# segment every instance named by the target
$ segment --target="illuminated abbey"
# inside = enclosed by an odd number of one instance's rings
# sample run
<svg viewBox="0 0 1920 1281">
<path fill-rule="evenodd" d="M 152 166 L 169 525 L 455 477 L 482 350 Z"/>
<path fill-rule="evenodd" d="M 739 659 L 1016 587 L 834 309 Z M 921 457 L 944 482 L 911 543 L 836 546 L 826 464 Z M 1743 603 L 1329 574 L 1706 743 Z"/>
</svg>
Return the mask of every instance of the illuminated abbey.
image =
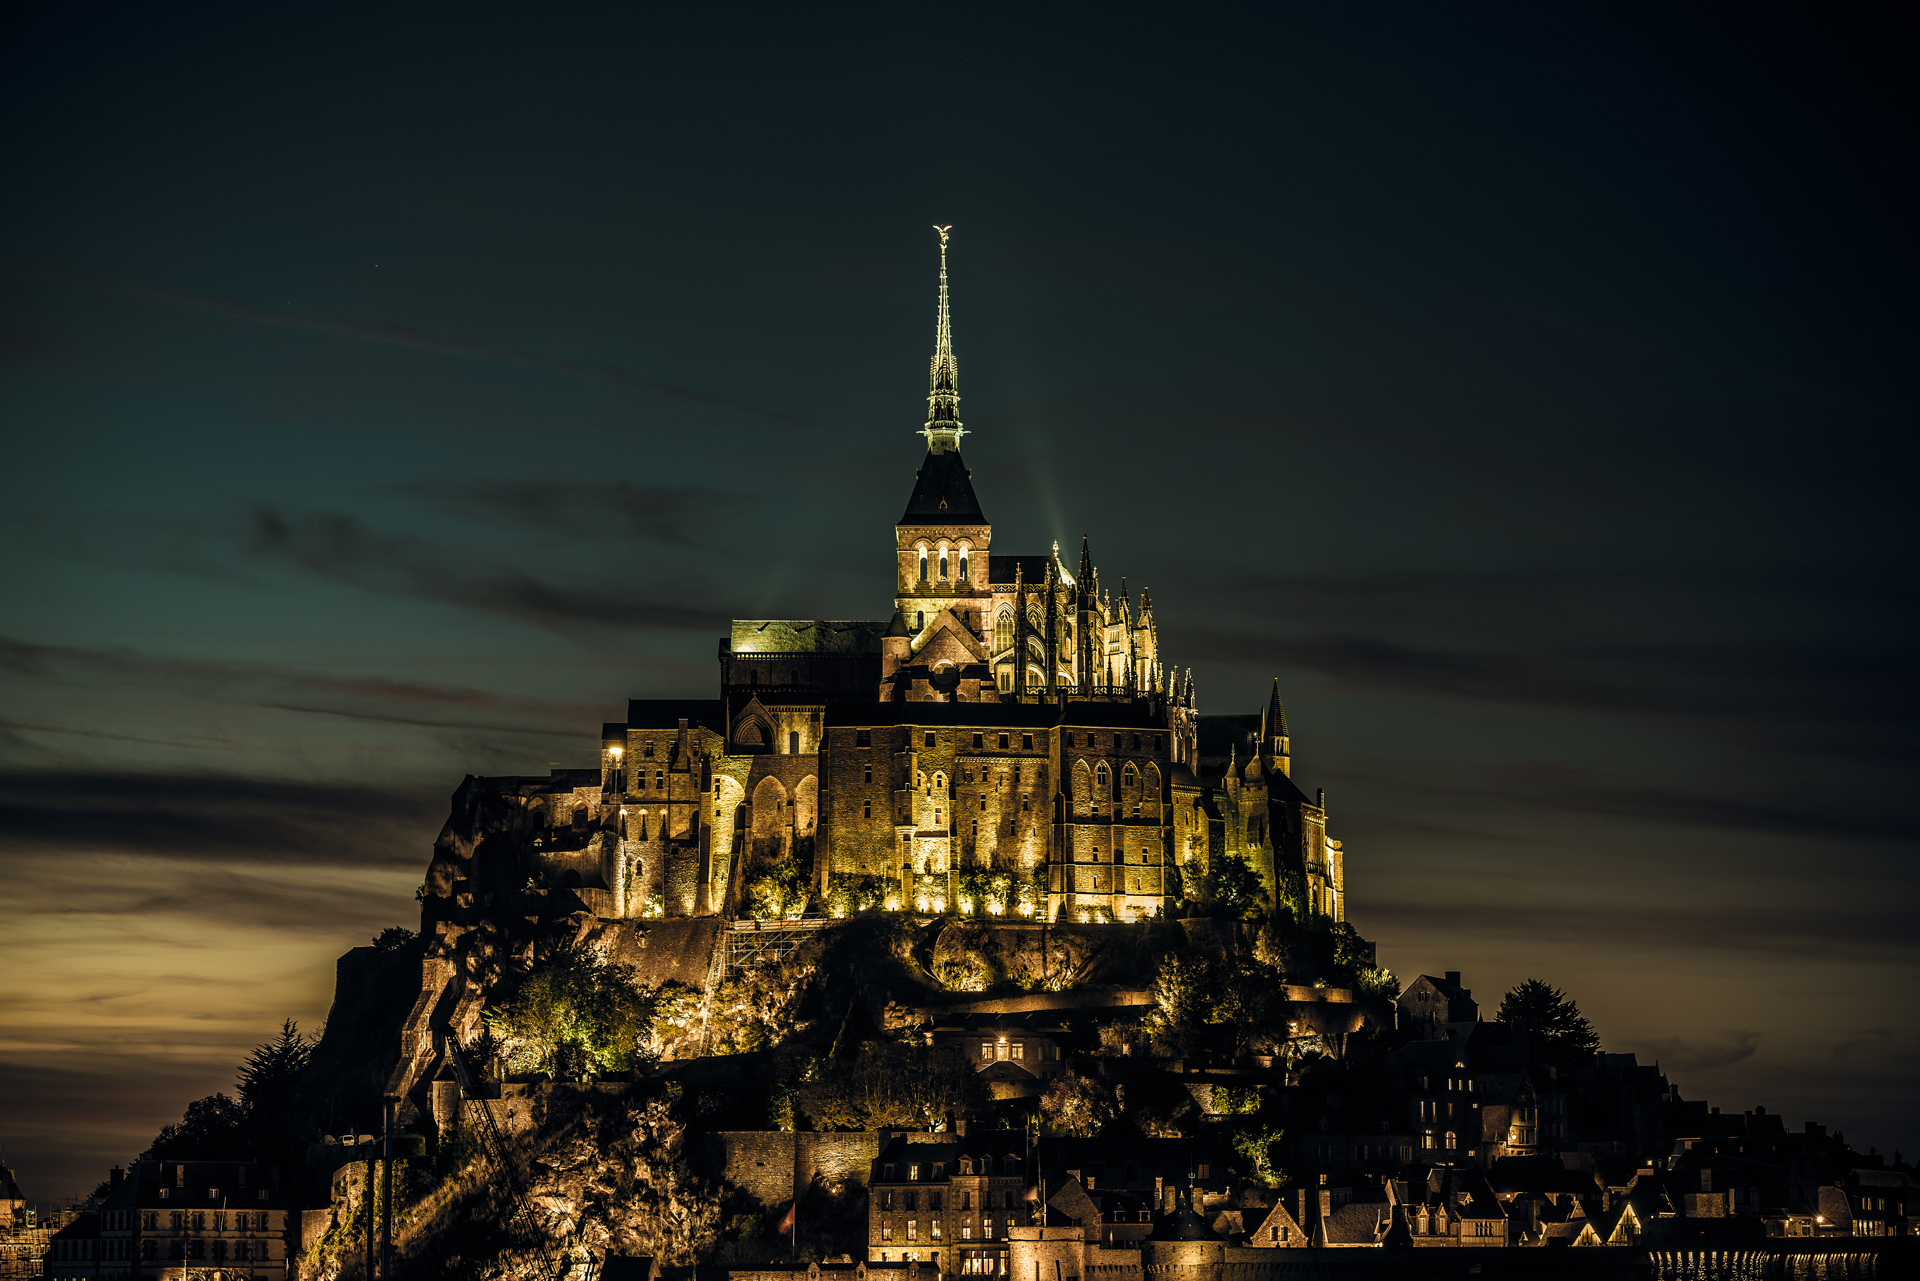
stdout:
<svg viewBox="0 0 1920 1281">
<path fill-rule="evenodd" d="M 626 721 L 604 726 L 599 771 L 557 770 L 552 777 L 469 780 L 528 819 L 541 864 L 599 917 L 740 915 L 748 905 L 747 885 L 771 866 L 798 867 L 811 889 L 783 911 L 845 912 L 866 905 L 1073 920 L 1130 920 L 1174 911 L 1187 883 L 1224 855 L 1242 856 L 1258 874 L 1271 904 L 1345 919 L 1341 843 L 1327 838 L 1323 800 L 1306 796 L 1290 779 L 1290 739 L 1277 685 L 1264 711 L 1246 716 L 1200 716 L 1193 679 L 1163 662 L 1150 597 L 1104 581 L 1085 540 L 1071 564 L 1058 549 L 1001 552 L 964 458 L 946 264 L 948 229 L 941 229 L 938 311 L 923 435 L 926 453 L 892 537 L 893 600 L 884 617 L 870 620 L 737 620 L 718 646 L 719 690 L 711 700 L 631 700 Z M 428 893 L 456 899 L 478 887 L 453 884 L 454 860 Z"/>
</svg>

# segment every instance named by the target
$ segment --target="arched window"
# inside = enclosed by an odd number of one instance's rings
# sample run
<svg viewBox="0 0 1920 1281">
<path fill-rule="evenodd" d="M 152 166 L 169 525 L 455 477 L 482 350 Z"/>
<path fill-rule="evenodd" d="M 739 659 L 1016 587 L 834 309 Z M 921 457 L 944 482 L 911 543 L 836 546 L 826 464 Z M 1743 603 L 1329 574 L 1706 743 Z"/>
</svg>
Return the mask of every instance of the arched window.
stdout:
<svg viewBox="0 0 1920 1281">
<path fill-rule="evenodd" d="M 959 554 L 958 567 L 958 580 L 963 581 L 968 581 L 970 577 L 969 566 L 969 552 L 967 548 L 962 547 Z"/>
<path fill-rule="evenodd" d="M 921 548 L 918 554 L 918 580 L 923 583 L 928 580 L 928 560 L 927 549 Z"/>
<path fill-rule="evenodd" d="M 1445 1133 L 1445 1147 L 1450 1150 L 1457 1148 L 1457 1140 L 1455 1132 L 1449 1131 Z"/>
<path fill-rule="evenodd" d="M 939 556 L 938 573 L 941 580 L 946 580 L 948 577 L 949 566 L 948 555 L 945 549 L 942 549 Z"/>
<path fill-rule="evenodd" d="M 915 632 L 923 630 L 925 625 L 924 616 L 924 611 L 917 611 L 915 619 Z"/>
<path fill-rule="evenodd" d="M 1124 767 L 1123 776 L 1123 786 L 1128 789 L 1133 789 L 1137 783 L 1137 774 L 1133 765 L 1129 763 Z"/>
<path fill-rule="evenodd" d="M 995 653 L 1004 652 L 1012 647 L 1014 642 L 1014 621 L 1010 610 L 1002 608 L 997 618 L 995 629 Z"/>
<path fill-rule="evenodd" d="M 948 790 L 947 785 L 947 779 L 943 772 L 936 772 L 933 781 L 933 785 L 935 793 L 944 793 Z"/>
</svg>

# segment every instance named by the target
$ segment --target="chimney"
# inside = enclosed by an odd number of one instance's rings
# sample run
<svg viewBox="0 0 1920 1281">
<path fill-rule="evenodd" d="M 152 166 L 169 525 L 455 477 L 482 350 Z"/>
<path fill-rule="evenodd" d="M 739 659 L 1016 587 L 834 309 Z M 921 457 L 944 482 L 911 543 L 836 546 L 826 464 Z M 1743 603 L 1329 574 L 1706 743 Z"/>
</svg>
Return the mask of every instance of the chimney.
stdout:
<svg viewBox="0 0 1920 1281">
<path fill-rule="evenodd" d="M 110 1191 L 119 1187 L 124 1180 L 126 1171 L 122 1168 L 117 1166 L 111 1168 L 109 1182 Z"/>
</svg>

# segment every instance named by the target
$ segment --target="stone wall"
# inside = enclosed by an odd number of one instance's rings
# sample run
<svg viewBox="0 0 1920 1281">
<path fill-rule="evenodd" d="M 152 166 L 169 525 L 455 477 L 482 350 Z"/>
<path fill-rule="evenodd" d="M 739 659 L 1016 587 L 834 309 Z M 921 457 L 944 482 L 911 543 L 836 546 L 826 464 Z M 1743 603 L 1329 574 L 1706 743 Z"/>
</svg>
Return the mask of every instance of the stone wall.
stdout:
<svg viewBox="0 0 1920 1281">
<path fill-rule="evenodd" d="M 865 1185 L 873 1161 L 878 1157 L 883 1135 L 880 1131 L 833 1133 L 774 1131 L 728 1131 L 715 1134 L 721 1149 L 722 1176 L 750 1193 L 766 1207 L 775 1207 L 794 1200 L 798 1191 L 808 1186 L 815 1175 L 826 1181 L 853 1180 Z"/>
</svg>

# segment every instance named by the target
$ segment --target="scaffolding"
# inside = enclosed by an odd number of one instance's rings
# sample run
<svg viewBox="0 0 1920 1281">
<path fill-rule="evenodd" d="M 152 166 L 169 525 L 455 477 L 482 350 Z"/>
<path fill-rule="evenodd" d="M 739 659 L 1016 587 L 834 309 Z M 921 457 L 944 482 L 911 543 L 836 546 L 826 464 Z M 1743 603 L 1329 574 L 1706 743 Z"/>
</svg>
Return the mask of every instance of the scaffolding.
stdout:
<svg viewBox="0 0 1920 1281">
<path fill-rule="evenodd" d="M 769 921 L 742 920 L 734 922 L 727 934 L 726 965 L 728 974 L 765 963 L 776 963 L 791 955 L 825 928 L 837 923 L 825 917 L 787 920 Z"/>
</svg>

